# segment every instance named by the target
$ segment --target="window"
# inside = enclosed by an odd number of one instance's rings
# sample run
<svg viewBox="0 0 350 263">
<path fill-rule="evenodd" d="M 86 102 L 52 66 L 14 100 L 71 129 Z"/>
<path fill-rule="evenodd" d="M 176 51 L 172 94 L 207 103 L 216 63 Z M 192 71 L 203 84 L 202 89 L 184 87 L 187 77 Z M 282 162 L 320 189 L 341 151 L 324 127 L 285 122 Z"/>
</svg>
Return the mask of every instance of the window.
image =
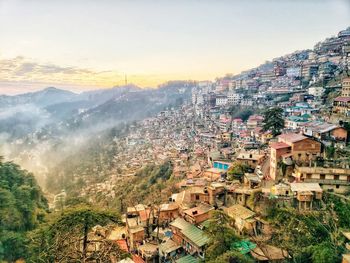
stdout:
<svg viewBox="0 0 350 263">
<path fill-rule="evenodd" d="M 325 174 L 320 174 L 320 178 L 321 180 L 325 180 Z"/>
<path fill-rule="evenodd" d="M 306 179 L 311 179 L 312 175 L 310 174 L 306 174 Z"/>
<path fill-rule="evenodd" d="M 340 185 L 338 183 L 336 186 L 336 189 L 339 189 Z"/>
<path fill-rule="evenodd" d="M 196 200 L 199 200 L 200 198 L 200 196 L 198 195 L 196 195 Z"/>
<path fill-rule="evenodd" d="M 339 180 L 339 175 L 334 175 L 334 180 Z"/>
</svg>

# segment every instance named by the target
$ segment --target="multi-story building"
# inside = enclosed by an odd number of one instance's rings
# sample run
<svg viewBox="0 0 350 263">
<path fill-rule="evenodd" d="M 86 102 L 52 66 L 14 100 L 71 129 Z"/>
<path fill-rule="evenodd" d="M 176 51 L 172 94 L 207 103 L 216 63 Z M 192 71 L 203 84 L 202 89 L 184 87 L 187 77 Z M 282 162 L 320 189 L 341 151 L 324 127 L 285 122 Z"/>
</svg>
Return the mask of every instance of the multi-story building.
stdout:
<svg viewBox="0 0 350 263">
<path fill-rule="evenodd" d="M 308 182 L 319 183 L 321 187 L 325 190 L 330 190 L 339 193 L 343 193 L 349 191 L 350 181 L 350 169 L 348 168 L 331 167 L 307 166 L 296 166 L 293 175 L 296 179 L 298 181 Z"/>
<path fill-rule="evenodd" d="M 299 162 L 306 162 L 314 159 L 321 154 L 321 143 L 317 141 L 307 137 L 301 134 L 291 133 L 287 134 L 283 134 L 278 137 L 278 142 L 283 142 L 291 146 L 292 156 L 294 161 Z"/>
<path fill-rule="evenodd" d="M 348 117 L 350 116 L 350 79 L 349 77 L 342 79 L 342 91 L 341 96 L 334 99 L 333 108 L 333 113 L 335 114 L 339 114 Z"/>
<path fill-rule="evenodd" d="M 280 161 L 283 160 L 283 157 L 288 158 L 291 154 L 291 146 L 283 142 L 272 142 L 274 143 L 270 143 L 270 178 L 275 181 L 278 176 L 279 168 L 278 166 Z"/>
<path fill-rule="evenodd" d="M 318 72 L 318 70 L 319 66 L 316 64 L 307 64 L 307 63 L 303 65 L 301 73 L 303 78 L 308 79 L 308 80 L 313 78 L 311 77 L 317 76 Z"/>
<path fill-rule="evenodd" d="M 263 116 L 257 115 L 252 115 L 248 118 L 247 123 L 247 128 L 249 129 L 253 129 L 257 127 L 262 125 L 264 118 Z"/>
<path fill-rule="evenodd" d="M 344 97 L 350 97 L 350 77 L 346 77 L 348 78 L 343 78 L 342 81 L 342 91 L 341 96 Z"/>
<path fill-rule="evenodd" d="M 215 105 L 218 106 L 225 106 L 227 104 L 228 100 L 227 96 L 222 95 L 218 95 L 217 97 L 216 95 Z"/>
<path fill-rule="evenodd" d="M 313 208 L 313 204 L 318 201 L 322 200 L 322 192 L 323 192 L 319 184 L 317 183 L 291 183 L 290 185 L 293 196 L 297 202 L 297 206 L 299 210 L 310 210 Z"/>
<path fill-rule="evenodd" d="M 204 259 L 204 254 L 205 246 L 209 243 L 209 239 L 204 232 L 195 226 L 181 218 L 177 218 L 172 222 L 170 223 L 170 227 L 173 233 L 173 239 L 177 244 L 182 245 L 185 251 L 191 255 L 195 255 L 203 259 Z"/>
<path fill-rule="evenodd" d="M 240 103 L 244 96 L 242 93 L 239 93 L 229 92 L 227 96 L 228 102 L 228 104 L 231 104 L 236 105 Z"/>
<path fill-rule="evenodd" d="M 300 77 L 301 75 L 301 68 L 299 67 L 290 67 L 286 69 L 286 75 L 289 77 Z"/>
<path fill-rule="evenodd" d="M 304 163 L 314 159 L 321 154 L 321 143 L 305 136 L 300 134 L 292 133 L 288 134 L 283 134 L 278 137 L 278 142 L 274 142 L 270 144 L 270 178 L 274 180 L 278 177 L 279 167 L 281 162 L 287 165 L 292 165 L 293 161 L 297 163 Z"/>
</svg>

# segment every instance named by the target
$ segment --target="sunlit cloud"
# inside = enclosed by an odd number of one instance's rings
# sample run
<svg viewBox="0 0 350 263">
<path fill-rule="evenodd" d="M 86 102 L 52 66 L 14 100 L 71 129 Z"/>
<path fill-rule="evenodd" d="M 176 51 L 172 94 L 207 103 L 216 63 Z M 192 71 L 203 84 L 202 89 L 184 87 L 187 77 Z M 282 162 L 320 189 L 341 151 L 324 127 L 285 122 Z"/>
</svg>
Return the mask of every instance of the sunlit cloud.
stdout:
<svg viewBox="0 0 350 263">
<path fill-rule="evenodd" d="M 52 64 L 43 64 L 31 61 L 23 57 L 19 56 L 11 59 L 0 59 L 0 85 L 7 85 L 11 82 L 16 83 L 51 83 L 51 85 L 59 84 L 62 85 L 73 85 L 103 87 L 110 87 L 117 84 L 117 82 L 123 78 L 122 74 L 112 71 L 96 71 L 88 69 L 84 69 L 73 67 L 65 67 Z"/>
<path fill-rule="evenodd" d="M 0 94 L 16 94 L 40 89 L 51 86 L 69 89 L 75 91 L 81 91 L 102 88 L 107 88 L 132 83 L 141 87 L 154 87 L 167 80 L 175 78 L 171 75 L 133 74 L 126 75 L 121 72 L 109 70 L 97 71 L 98 70 L 67 66 L 61 66 L 53 64 L 35 62 L 22 56 L 18 56 L 10 59 L 0 59 Z"/>
</svg>

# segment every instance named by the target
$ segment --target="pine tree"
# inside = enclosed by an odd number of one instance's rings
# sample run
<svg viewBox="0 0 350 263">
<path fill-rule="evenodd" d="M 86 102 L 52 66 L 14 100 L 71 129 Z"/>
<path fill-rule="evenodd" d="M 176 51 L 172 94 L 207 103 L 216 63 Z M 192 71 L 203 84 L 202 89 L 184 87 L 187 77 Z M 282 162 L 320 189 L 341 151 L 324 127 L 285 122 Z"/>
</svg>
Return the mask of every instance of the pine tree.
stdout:
<svg viewBox="0 0 350 263">
<path fill-rule="evenodd" d="M 278 107 L 274 107 L 267 109 L 264 113 L 264 121 L 263 130 L 266 131 L 271 131 L 271 132 L 274 137 L 280 134 L 282 130 L 285 126 L 283 115 L 283 109 Z"/>
</svg>

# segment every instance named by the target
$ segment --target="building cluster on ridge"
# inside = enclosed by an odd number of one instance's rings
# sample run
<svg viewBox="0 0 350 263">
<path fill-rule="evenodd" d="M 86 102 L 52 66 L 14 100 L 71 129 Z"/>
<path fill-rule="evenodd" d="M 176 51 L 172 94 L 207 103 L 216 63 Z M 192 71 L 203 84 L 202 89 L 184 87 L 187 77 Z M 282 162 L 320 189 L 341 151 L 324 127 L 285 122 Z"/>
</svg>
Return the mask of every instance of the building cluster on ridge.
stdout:
<svg viewBox="0 0 350 263">
<path fill-rule="evenodd" d="M 107 195 L 113 196 L 113 189 L 107 188 L 122 176 L 132 176 L 142 167 L 151 163 L 160 164 L 169 159 L 173 165 L 173 176 L 179 180 L 166 203 L 146 205 L 141 203 L 128 207 L 124 217 L 125 227 L 113 229 L 110 234 L 120 247 L 133 254 L 133 259 L 125 262 L 198 262 L 205 259 L 205 249 L 210 240 L 204 232 L 208 226 L 212 211 L 219 209 L 232 218 L 237 234 L 248 238 L 252 245 L 247 251 L 257 262 L 282 261 L 290 256 L 283 249 L 270 245 L 269 241 L 274 230 L 266 219 L 269 201 L 273 200 L 278 205 L 289 206 L 304 212 L 320 208 L 324 192 L 340 195 L 350 190 L 350 164 L 347 149 L 349 138 L 348 130 L 345 126 L 350 120 L 350 78 L 343 74 L 348 71 L 350 56 L 350 27 L 336 36 L 319 43 L 311 50 L 302 51 L 278 58 L 257 68 L 242 73 L 236 76 L 227 76 L 214 82 L 202 81 L 193 88 L 191 102 L 177 109 L 170 108 L 161 112 L 156 116 L 133 124 L 127 136 L 114 139 L 120 148 L 115 157 L 116 163 L 120 163 L 119 172 L 110 180 L 85 190 L 82 195 L 92 191 L 102 191 Z M 261 110 L 276 105 L 283 109 L 284 128 L 279 136 L 274 137 L 271 132 L 263 129 L 264 118 Z M 248 117 L 233 117 L 235 111 L 248 108 L 257 111 Z M 335 158 L 327 153 L 327 149 L 338 150 L 345 154 Z M 328 100 L 327 93 L 340 91 L 340 95 Z M 340 78 L 340 86 L 327 80 Z M 344 263 L 350 257 L 344 254 Z"/>
</svg>

